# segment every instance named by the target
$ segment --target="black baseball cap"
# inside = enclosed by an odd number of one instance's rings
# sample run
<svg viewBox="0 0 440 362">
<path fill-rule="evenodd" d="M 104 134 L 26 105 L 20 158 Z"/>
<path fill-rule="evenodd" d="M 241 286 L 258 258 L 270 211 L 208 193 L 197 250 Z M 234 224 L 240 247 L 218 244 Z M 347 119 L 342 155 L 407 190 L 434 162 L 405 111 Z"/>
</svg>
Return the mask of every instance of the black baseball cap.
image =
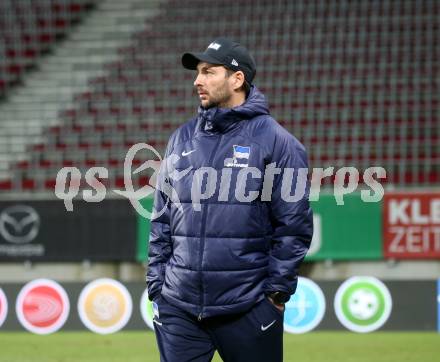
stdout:
<svg viewBox="0 0 440 362">
<path fill-rule="evenodd" d="M 182 63 L 185 68 L 192 70 L 197 69 L 197 65 L 201 61 L 217 65 L 221 65 L 233 71 L 242 71 L 245 76 L 245 80 L 251 85 L 256 73 L 256 65 L 254 60 L 245 47 L 224 37 L 220 37 L 211 42 L 203 53 L 189 52 L 182 55 Z"/>
</svg>

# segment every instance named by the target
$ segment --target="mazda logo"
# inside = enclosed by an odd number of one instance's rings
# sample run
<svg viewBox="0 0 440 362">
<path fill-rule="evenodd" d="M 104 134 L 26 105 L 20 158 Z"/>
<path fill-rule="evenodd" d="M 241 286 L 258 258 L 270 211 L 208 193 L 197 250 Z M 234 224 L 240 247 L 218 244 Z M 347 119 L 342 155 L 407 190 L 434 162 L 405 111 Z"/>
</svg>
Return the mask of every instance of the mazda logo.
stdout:
<svg viewBox="0 0 440 362">
<path fill-rule="evenodd" d="M 0 235 L 7 241 L 11 243 L 28 243 L 35 239 L 38 234 L 40 225 L 40 218 L 35 209 L 29 206 L 21 205 L 16 205 L 4 209 L 0 214 Z"/>
</svg>

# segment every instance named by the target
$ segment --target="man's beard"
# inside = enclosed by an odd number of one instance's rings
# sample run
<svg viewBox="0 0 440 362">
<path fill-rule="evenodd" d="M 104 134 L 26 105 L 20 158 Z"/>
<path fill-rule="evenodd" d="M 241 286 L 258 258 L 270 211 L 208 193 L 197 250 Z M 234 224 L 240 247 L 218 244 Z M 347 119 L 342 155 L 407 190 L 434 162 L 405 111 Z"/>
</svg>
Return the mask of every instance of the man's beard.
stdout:
<svg viewBox="0 0 440 362">
<path fill-rule="evenodd" d="M 216 90 L 212 97 L 210 98 L 212 98 L 206 106 L 202 106 L 206 109 L 212 108 L 215 107 L 222 107 L 229 102 L 232 96 L 232 95 L 228 90 L 226 86 L 226 84 L 224 84 L 224 86 Z"/>
</svg>

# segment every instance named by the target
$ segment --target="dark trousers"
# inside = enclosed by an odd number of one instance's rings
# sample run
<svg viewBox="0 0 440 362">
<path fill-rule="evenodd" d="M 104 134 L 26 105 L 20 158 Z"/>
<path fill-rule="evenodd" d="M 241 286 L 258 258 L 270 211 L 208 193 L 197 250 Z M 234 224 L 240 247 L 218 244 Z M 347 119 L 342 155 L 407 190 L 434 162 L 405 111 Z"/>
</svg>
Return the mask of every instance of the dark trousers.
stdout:
<svg viewBox="0 0 440 362">
<path fill-rule="evenodd" d="M 248 311 L 240 314 L 207 318 L 199 322 L 195 317 L 168 303 L 164 298 L 160 297 L 157 301 L 158 316 L 154 317 L 154 325 L 162 362 L 207 362 L 212 360 L 215 350 L 218 351 L 224 362 L 282 362 L 283 357 L 283 313 L 274 306 L 270 301 L 265 298 Z"/>
</svg>

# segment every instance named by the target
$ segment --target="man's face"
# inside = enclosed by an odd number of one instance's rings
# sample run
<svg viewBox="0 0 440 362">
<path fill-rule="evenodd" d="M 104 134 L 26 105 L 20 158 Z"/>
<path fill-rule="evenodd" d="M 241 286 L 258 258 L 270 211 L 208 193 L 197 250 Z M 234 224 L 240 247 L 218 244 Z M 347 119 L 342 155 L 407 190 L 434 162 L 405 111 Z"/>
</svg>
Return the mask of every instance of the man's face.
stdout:
<svg viewBox="0 0 440 362">
<path fill-rule="evenodd" d="M 225 67 L 211 64 L 204 62 L 200 62 L 197 67 L 197 76 L 194 82 L 194 85 L 197 90 L 201 104 L 205 108 L 216 107 L 227 108 L 233 94 L 233 89 L 231 80 Z"/>
</svg>

